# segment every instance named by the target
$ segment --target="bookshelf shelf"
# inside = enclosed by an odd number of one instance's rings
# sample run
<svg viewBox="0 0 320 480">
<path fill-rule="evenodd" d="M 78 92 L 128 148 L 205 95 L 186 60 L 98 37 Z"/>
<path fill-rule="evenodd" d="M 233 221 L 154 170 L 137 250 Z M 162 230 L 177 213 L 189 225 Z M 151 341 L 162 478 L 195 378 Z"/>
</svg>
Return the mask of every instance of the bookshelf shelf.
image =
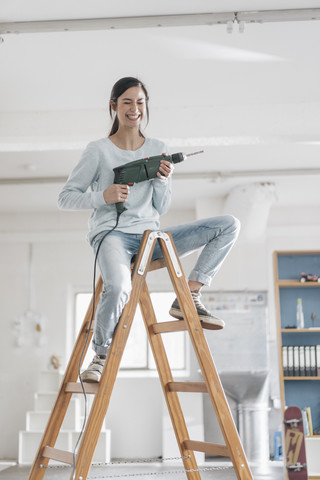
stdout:
<svg viewBox="0 0 320 480">
<path fill-rule="evenodd" d="M 278 337 L 279 369 L 281 404 L 283 412 L 287 406 L 299 406 L 305 415 L 308 410 L 308 422 L 312 423 L 310 431 L 319 432 L 320 428 L 320 340 L 320 289 L 320 282 L 300 282 L 300 272 L 306 272 L 320 275 L 320 250 L 315 251 L 274 251 L 274 274 L 276 309 Z M 320 445 L 320 435 L 308 435 L 306 444 L 308 468 L 311 463 L 312 475 L 320 476 L 320 461 L 319 457 Z M 296 307 L 298 298 L 302 299 L 304 318 L 304 329 L 294 328 L 296 324 Z M 305 430 L 309 432 L 307 425 Z"/>
<path fill-rule="evenodd" d="M 320 287 L 320 282 L 301 282 L 297 280 L 279 280 L 275 282 L 277 283 L 279 287 L 288 287 L 293 288 L 291 287 L 308 288 L 313 288 Z"/>
<path fill-rule="evenodd" d="M 293 381 L 306 380 L 320 380 L 320 377 L 318 376 L 294 376 L 290 377 L 286 376 L 283 376 L 283 380 L 288 381 L 295 380 Z"/>
<path fill-rule="evenodd" d="M 320 333 L 320 327 L 318 328 L 312 328 L 313 327 L 309 328 L 300 329 L 294 328 L 282 328 L 280 329 L 281 333 L 303 333 L 303 332 L 307 333 L 318 332 Z"/>
</svg>

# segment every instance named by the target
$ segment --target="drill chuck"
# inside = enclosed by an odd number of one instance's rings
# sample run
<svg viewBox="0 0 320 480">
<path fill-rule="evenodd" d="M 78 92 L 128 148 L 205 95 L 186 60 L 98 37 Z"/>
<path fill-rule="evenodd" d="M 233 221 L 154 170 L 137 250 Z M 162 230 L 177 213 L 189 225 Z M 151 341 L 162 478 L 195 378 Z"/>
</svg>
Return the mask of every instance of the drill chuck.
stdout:
<svg viewBox="0 0 320 480">
<path fill-rule="evenodd" d="M 181 152 L 177 153 L 175 153 L 171 155 L 171 160 L 173 164 L 179 163 L 183 161 L 187 158 L 187 155 Z"/>
</svg>

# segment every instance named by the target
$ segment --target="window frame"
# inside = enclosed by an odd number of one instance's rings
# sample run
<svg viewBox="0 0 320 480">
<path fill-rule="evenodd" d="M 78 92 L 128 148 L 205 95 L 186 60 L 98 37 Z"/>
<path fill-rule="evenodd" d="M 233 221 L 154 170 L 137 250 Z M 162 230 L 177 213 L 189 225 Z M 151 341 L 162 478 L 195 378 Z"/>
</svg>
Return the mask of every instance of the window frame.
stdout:
<svg viewBox="0 0 320 480">
<path fill-rule="evenodd" d="M 120 376 L 125 376 L 126 372 L 130 375 L 135 373 L 139 375 L 152 376 L 157 376 L 157 369 L 154 360 L 151 347 L 147 335 L 145 328 L 143 328 L 145 341 L 145 357 L 146 361 L 144 366 L 120 366 L 119 370 Z M 86 286 L 74 286 L 71 293 L 72 297 L 72 307 L 70 312 L 72 319 L 72 330 L 73 346 L 75 342 L 82 324 L 87 306 L 84 310 L 84 314 L 77 320 L 77 301 L 78 295 L 88 295 L 90 302 L 92 295 L 92 290 Z M 182 359 L 180 357 L 181 367 L 170 367 L 173 373 L 182 377 L 189 374 L 190 366 L 190 343 L 185 331 L 172 334 L 176 337 L 178 335 L 183 335 L 182 350 Z M 155 290 L 150 292 L 151 298 L 155 295 L 162 294 L 172 294 L 172 291 L 164 290 Z M 83 365 L 85 366 L 89 363 L 89 359 L 91 359 L 93 353 L 90 344 Z M 169 359 L 169 364 L 173 363 Z M 155 311 L 157 307 L 154 305 Z M 168 358 L 170 354 L 167 352 Z"/>
</svg>

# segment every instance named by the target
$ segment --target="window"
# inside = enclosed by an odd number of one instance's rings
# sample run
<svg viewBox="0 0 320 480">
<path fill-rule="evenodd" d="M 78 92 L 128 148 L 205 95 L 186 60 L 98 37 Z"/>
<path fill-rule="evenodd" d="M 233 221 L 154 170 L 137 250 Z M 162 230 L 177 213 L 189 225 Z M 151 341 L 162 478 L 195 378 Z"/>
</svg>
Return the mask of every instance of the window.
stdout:
<svg viewBox="0 0 320 480">
<path fill-rule="evenodd" d="M 124 370 L 155 370 L 156 368 L 143 321 L 139 306 L 138 306 L 124 353 L 121 362 L 120 368 Z M 184 370 L 187 366 L 186 332 L 178 332 L 173 334 L 164 334 L 162 337 L 166 350 L 169 362 L 172 370 Z M 168 313 L 171 305 L 176 295 L 171 292 L 152 292 L 151 297 L 156 316 L 159 321 L 166 321 L 170 318 Z M 79 331 L 92 296 L 91 293 L 77 293 L 75 300 L 75 320 L 76 336 Z M 88 354 L 84 362 L 84 367 L 92 360 L 92 351 L 89 346 Z"/>
</svg>

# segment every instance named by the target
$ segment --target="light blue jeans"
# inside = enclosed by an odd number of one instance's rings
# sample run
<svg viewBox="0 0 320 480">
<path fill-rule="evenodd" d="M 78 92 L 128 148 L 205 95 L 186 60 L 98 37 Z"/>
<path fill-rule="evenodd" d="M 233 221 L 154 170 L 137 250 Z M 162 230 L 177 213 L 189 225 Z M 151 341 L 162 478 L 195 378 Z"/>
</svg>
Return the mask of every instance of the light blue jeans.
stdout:
<svg viewBox="0 0 320 480">
<path fill-rule="evenodd" d="M 97 308 L 94 327 L 93 348 L 97 354 L 106 354 L 110 345 L 114 331 L 125 305 L 129 300 L 131 289 L 131 273 L 130 266 L 132 258 L 139 250 L 142 234 L 132 234 L 120 232 L 115 230 L 103 239 L 98 255 L 98 263 L 103 282 L 103 288 Z M 197 281 L 209 287 L 211 280 L 218 271 L 237 238 L 240 228 L 240 222 L 230 214 L 211 218 L 198 220 L 190 223 L 168 228 L 162 230 L 171 233 L 179 257 L 187 255 L 197 250 L 202 249 L 195 266 L 189 276 L 189 280 Z M 106 232 L 102 232 L 94 238 L 93 247 L 96 252 L 100 242 Z M 159 243 L 157 241 L 152 260 L 162 257 Z"/>
</svg>

